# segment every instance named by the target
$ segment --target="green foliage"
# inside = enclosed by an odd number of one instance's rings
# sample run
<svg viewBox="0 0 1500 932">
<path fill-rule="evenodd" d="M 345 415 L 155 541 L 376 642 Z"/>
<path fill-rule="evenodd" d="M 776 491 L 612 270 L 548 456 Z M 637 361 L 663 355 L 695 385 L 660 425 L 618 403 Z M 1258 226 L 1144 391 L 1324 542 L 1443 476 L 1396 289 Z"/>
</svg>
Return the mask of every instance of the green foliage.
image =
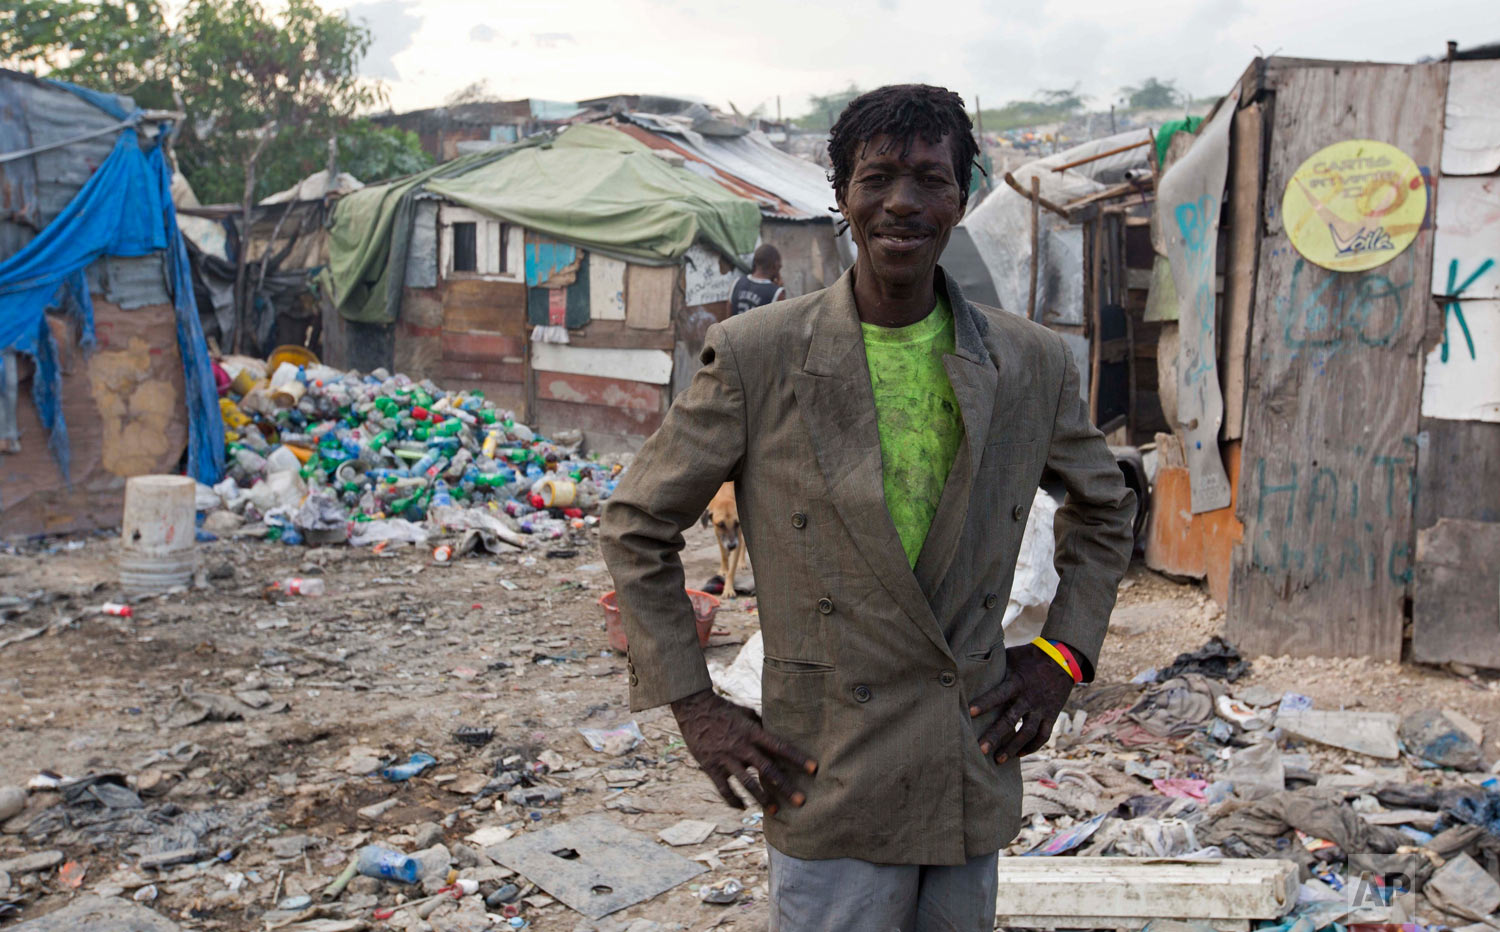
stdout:
<svg viewBox="0 0 1500 932">
<path fill-rule="evenodd" d="M 274 15 L 255 0 L 190 0 L 170 24 L 156 0 L 11 0 L 12 6 L 0 14 L 0 58 L 58 78 L 133 96 L 141 106 L 185 110 L 189 119 L 175 146 L 181 168 L 204 203 L 240 201 L 248 167 L 258 149 L 254 196 L 258 198 L 285 188 L 326 165 L 328 138 L 339 139 L 339 167 L 367 181 L 413 172 L 428 164 L 411 134 L 379 128 L 355 114 L 384 101 L 384 89 L 359 77 L 357 67 L 372 40 L 368 27 L 322 10 L 314 0 L 290 0 Z"/>
<path fill-rule="evenodd" d="M 0 8 L 0 61 L 28 67 L 56 78 L 132 96 L 145 108 L 170 108 L 174 106 L 170 70 L 174 39 L 164 20 L 162 6 L 154 0 L 13 0 Z"/>
<path fill-rule="evenodd" d="M 986 133 L 1003 131 L 1032 125 L 1063 122 L 1081 111 L 1087 98 L 1078 94 L 1077 85 L 1073 88 L 1038 92 L 1038 100 L 1013 100 L 998 108 L 985 108 L 980 115 L 983 127 Z"/>
<path fill-rule="evenodd" d="M 801 117 L 792 118 L 791 122 L 799 128 L 807 131 L 828 132 L 847 104 L 864 92 L 851 82 L 847 89 L 822 95 L 811 95 L 809 111 Z"/>
<path fill-rule="evenodd" d="M 1080 94 L 1080 84 L 1076 83 L 1068 88 L 1039 90 L 1036 95 L 1044 106 L 1070 115 L 1081 110 L 1089 99 L 1086 95 Z"/>
<path fill-rule="evenodd" d="M 1155 77 L 1148 77 L 1140 86 L 1129 86 L 1122 88 L 1120 92 L 1132 109 L 1161 109 L 1175 107 L 1181 105 L 1187 95 L 1175 87 L 1175 81 L 1161 81 Z"/>
</svg>

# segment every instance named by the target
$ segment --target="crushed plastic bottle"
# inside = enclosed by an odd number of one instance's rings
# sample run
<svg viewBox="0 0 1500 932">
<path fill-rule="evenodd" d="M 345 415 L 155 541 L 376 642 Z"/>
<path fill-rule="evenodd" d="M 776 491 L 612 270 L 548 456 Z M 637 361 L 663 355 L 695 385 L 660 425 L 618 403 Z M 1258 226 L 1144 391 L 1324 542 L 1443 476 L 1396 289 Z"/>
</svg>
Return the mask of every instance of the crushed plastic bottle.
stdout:
<svg viewBox="0 0 1500 932">
<path fill-rule="evenodd" d="M 324 580 L 315 577 L 311 578 L 291 577 L 275 583 L 275 588 L 289 595 L 318 596 L 325 594 L 325 585 Z"/>
<path fill-rule="evenodd" d="M 397 851 L 375 845 L 367 845 L 360 849 L 357 858 L 357 870 L 361 875 L 408 884 L 416 884 L 421 878 L 421 864 L 416 859 Z"/>
<path fill-rule="evenodd" d="M 417 776 L 437 763 L 433 756 L 422 752 L 414 752 L 405 764 L 396 764 L 383 768 L 379 773 L 387 780 L 393 782 L 402 782 Z"/>
</svg>

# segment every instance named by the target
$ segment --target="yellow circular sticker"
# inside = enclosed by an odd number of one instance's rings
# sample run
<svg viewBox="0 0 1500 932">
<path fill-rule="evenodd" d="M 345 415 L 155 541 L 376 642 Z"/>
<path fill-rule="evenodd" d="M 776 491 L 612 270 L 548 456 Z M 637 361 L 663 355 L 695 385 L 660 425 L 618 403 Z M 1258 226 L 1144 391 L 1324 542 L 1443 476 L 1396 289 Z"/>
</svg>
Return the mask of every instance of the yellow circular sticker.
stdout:
<svg viewBox="0 0 1500 932">
<path fill-rule="evenodd" d="M 1333 271 L 1361 271 L 1387 263 L 1410 245 L 1420 229 L 1427 210 L 1427 188 L 1419 169 L 1411 158 L 1393 145 L 1373 140 L 1347 140 L 1327 146 L 1303 162 L 1288 182 L 1282 201 L 1282 221 L 1295 249 L 1314 264 Z"/>
</svg>

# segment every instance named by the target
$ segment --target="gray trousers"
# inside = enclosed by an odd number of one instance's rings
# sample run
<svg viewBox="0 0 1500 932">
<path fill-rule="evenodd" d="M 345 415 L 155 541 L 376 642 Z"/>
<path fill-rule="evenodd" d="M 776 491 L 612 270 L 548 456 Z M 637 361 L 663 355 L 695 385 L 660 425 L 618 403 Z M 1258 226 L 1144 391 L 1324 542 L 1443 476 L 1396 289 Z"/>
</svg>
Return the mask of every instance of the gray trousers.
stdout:
<svg viewBox="0 0 1500 932">
<path fill-rule="evenodd" d="M 856 859 L 802 860 L 769 848 L 770 932 L 992 932 L 995 920 L 998 852 L 973 858 L 960 866 L 881 865 Z"/>
</svg>

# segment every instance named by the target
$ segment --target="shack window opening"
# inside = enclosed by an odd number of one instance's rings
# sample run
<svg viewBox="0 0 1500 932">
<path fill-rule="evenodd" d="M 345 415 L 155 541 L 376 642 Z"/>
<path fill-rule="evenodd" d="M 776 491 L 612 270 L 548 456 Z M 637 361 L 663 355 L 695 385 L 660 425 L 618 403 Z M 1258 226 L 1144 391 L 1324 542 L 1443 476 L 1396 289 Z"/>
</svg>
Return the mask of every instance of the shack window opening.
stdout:
<svg viewBox="0 0 1500 932">
<path fill-rule="evenodd" d="M 452 224 L 453 246 L 453 270 L 461 272 L 477 272 L 477 224 L 473 222 L 457 222 Z"/>
<path fill-rule="evenodd" d="M 499 234 L 494 245 L 498 254 L 497 272 L 501 274 L 506 274 L 510 272 L 507 259 L 507 243 L 509 239 L 510 228 L 509 224 L 499 224 L 498 228 Z"/>
</svg>

